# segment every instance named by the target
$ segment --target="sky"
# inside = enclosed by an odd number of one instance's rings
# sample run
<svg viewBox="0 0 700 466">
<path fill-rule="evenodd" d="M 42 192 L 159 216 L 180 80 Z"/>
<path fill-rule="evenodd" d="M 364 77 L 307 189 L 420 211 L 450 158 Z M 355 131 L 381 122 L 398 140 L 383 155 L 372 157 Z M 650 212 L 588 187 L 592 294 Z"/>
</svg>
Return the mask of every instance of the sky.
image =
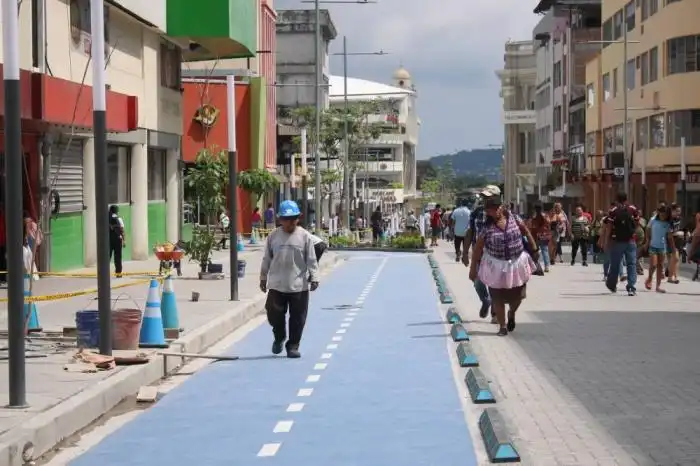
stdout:
<svg viewBox="0 0 700 466">
<path fill-rule="evenodd" d="M 422 124 L 417 154 L 421 160 L 437 155 L 503 143 L 502 104 L 499 95 L 500 83 L 494 71 L 503 67 L 504 43 L 509 40 L 526 40 L 532 38 L 532 29 L 540 18 L 531 12 L 537 4 L 537 0 L 484 0 L 479 2 L 464 0 L 378 0 L 374 5 L 321 3 L 321 8 L 329 10 L 339 36 L 331 43 L 331 52 L 342 52 L 342 36 L 347 36 L 348 52 L 375 52 L 381 50 L 388 52 L 386 56 L 355 56 L 348 59 L 348 76 L 391 84 L 392 74 L 401 64 L 410 72 L 418 93 L 418 109 Z M 275 0 L 275 9 L 312 9 L 314 4 L 293 0 Z M 331 57 L 331 74 L 342 75 L 342 57 Z"/>
</svg>

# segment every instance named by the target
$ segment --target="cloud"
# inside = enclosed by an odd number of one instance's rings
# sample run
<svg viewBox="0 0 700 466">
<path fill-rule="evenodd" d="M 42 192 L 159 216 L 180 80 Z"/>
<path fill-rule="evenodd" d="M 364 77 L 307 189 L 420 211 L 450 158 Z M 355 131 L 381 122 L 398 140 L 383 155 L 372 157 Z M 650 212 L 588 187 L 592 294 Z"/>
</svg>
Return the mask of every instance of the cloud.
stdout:
<svg viewBox="0 0 700 466">
<path fill-rule="evenodd" d="M 349 75 L 356 77 L 390 83 L 393 71 L 401 64 L 410 72 L 419 94 L 419 110 L 422 124 L 418 154 L 422 158 L 463 149 L 501 143 L 503 139 L 503 127 L 500 119 L 501 101 L 498 95 L 500 84 L 493 71 L 503 66 L 504 43 L 508 40 L 529 39 L 538 17 L 531 12 L 537 3 L 518 0 L 487 0 L 480 2 L 461 0 L 378 0 L 378 4 L 321 4 L 322 8 L 329 9 L 339 36 L 331 45 L 332 52 L 341 51 L 343 34 L 347 36 L 349 52 L 373 52 L 382 49 L 391 54 L 384 57 L 349 57 Z M 275 9 L 313 8 L 313 4 L 303 3 L 299 0 L 276 0 Z M 333 58 L 330 72 L 342 75 L 342 60 Z"/>
</svg>

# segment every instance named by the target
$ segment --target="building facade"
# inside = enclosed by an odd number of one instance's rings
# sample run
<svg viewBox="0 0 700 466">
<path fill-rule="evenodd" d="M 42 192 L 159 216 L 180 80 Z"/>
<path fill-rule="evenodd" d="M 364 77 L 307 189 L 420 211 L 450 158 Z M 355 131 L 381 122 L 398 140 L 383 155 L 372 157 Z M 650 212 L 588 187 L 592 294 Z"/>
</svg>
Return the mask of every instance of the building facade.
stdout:
<svg viewBox="0 0 700 466">
<path fill-rule="evenodd" d="M 589 187 L 587 196 L 604 206 L 622 186 L 622 173 L 625 168 L 624 133 L 626 126 L 631 198 L 651 211 L 659 201 L 680 201 L 681 163 L 685 160 L 689 193 L 688 206 L 690 213 L 700 208 L 700 110 L 700 95 L 694 91 L 700 83 L 700 24 L 694 20 L 700 12 L 698 2 L 649 0 L 634 2 L 606 0 L 602 8 L 603 28 L 602 37 L 604 41 L 623 41 L 625 27 L 629 43 L 626 58 L 622 44 L 604 44 L 599 55 L 587 64 L 587 102 L 592 114 L 586 121 L 587 147 L 592 163 L 585 183 Z M 646 174 L 647 197 L 642 194 L 642 171 Z M 624 92 L 627 92 L 627 126 L 624 121 Z"/>
<path fill-rule="evenodd" d="M 135 0 L 116 0 L 105 5 L 105 19 L 108 147 L 107 154 L 109 169 L 108 202 L 120 206 L 128 238 L 125 259 L 148 259 L 156 242 L 180 239 L 181 195 L 180 144 L 182 130 L 181 61 L 208 58 L 213 55 L 240 53 L 248 49 L 240 35 L 245 18 L 245 8 L 222 2 L 204 13 L 183 0 L 157 0 L 144 4 Z M 57 271 L 94 265 L 96 261 L 96 217 L 108 213 L 95 205 L 95 149 L 92 134 L 92 99 L 90 57 L 92 41 L 89 0 L 49 0 L 42 2 L 20 2 L 21 79 L 25 160 L 24 207 L 40 224 L 46 238 L 39 251 L 40 269 Z M 204 28 L 199 25 L 225 13 L 227 19 L 232 8 L 238 11 L 234 25 L 225 20 Z M 41 195 L 50 195 L 61 203 L 42 202 Z"/>
<path fill-rule="evenodd" d="M 416 154 L 420 124 L 416 106 L 417 94 L 410 75 L 405 69 L 401 68 L 393 74 L 393 85 L 387 85 L 356 78 L 348 78 L 347 97 L 349 102 L 381 101 L 381 113 L 369 116 L 368 122 L 382 125 L 382 132 L 378 138 L 366 142 L 348 157 L 358 167 L 351 181 L 351 188 L 356 201 L 354 205 L 358 215 L 367 215 L 368 210 L 381 206 L 386 213 L 398 211 L 403 203 L 416 196 Z M 330 105 L 344 105 L 345 95 L 344 76 L 330 76 Z"/>
<path fill-rule="evenodd" d="M 504 193 L 505 200 L 515 202 L 522 211 L 526 210 L 527 195 L 533 199 L 537 195 L 536 176 L 536 118 L 535 103 L 537 70 L 535 48 L 532 40 L 509 42 L 505 43 L 504 68 L 495 72 L 501 82 L 501 95 L 503 103 L 504 143 L 503 153 Z"/>
</svg>

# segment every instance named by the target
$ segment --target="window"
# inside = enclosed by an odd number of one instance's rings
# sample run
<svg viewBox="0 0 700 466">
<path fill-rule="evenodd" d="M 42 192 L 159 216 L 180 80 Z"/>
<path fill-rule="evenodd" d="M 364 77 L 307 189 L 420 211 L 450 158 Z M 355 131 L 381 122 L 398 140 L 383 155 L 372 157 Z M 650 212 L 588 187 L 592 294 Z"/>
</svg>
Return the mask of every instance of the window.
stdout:
<svg viewBox="0 0 700 466">
<path fill-rule="evenodd" d="M 643 150 L 648 148 L 649 144 L 649 119 L 647 118 L 637 119 L 636 126 L 636 150 Z"/>
<path fill-rule="evenodd" d="M 634 90 L 636 82 L 636 74 L 635 59 L 632 59 L 627 62 L 626 70 L 627 90 Z"/>
<path fill-rule="evenodd" d="M 129 148 L 112 145 L 108 145 L 107 150 L 107 164 L 110 175 L 108 179 L 107 192 L 109 204 L 125 204 L 130 202 L 130 157 Z"/>
<path fill-rule="evenodd" d="M 79 38 L 80 33 L 91 34 L 91 23 L 90 0 L 70 0 L 70 8 L 69 13 L 70 17 L 71 33 L 75 38 L 76 34 Z M 105 23 L 105 41 L 109 43 L 109 26 L 109 8 L 106 4 L 104 7 Z"/>
<path fill-rule="evenodd" d="M 618 70 L 616 67 L 613 71 L 612 80 L 612 90 L 613 98 L 616 98 L 618 94 Z"/>
<path fill-rule="evenodd" d="M 673 74 L 700 71 L 700 45 L 700 36 L 687 36 L 671 39 L 667 41 L 667 75 Z"/>
<path fill-rule="evenodd" d="M 636 24 L 636 12 L 635 1 L 631 0 L 625 7 L 626 23 L 626 27 L 628 32 L 634 31 Z"/>
<path fill-rule="evenodd" d="M 655 82 L 658 78 L 658 65 L 659 61 L 658 52 L 658 47 L 653 47 L 649 52 L 649 82 Z"/>
<path fill-rule="evenodd" d="M 613 146 L 614 137 L 613 128 L 608 128 L 604 130 L 604 153 L 610 153 L 614 151 Z"/>
<path fill-rule="evenodd" d="M 594 85 L 592 84 L 588 84 L 586 88 L 586 97 L 587 107 L 592 109 L 595 105 L 595 92 Z"/>
<path fill-rule="evenodd" d="M 650 117 L 650 135 L 649 148 L 660 148 L 665 147 L 666 143 L 665 138 L 665 127 L 664 114 L 658 114 Z"/>
<path fill-rule="evenodd" d="M 161 41 L 160 50 L 160 66 L 161 86 L 174 90 L 179 91 L 181 87 L 181 51 L 179 47 L 164 41 Z"/>
<path fill-rule="evenodd" d="M 148 148 L 148 197 L 149 201 L 160 201 L 165 200 L 165 179 L 166 151 Z"/>
<path fill-rule="evenodd" d="M 648 52 L 644 52 L 640 57 L 641 63 L 641 85 L 643 86 L 649 83 L 650 81 L 649 55 Z"/>
<path fill-rule="evenodd" d="M 685 138 L 685 146 L 696 146 L 700 145 L 700 109 L 693 109 L 691 110 L 684 110 L 667 113 L 668 129 L 668 147 L 681 147 L 681 138 Z"/>
<path fill-rule="evenodd" d="M 679 1 L 681 0 L 665 0 L 665 5 L 668 5 Z"/>
<path fill-rule="evenodd" d="M 610 75 L 609 73 L 605 73 L 602 77 L 603 96 L 603 100 L 606 101 L 610 100 L 611 96 L 611 88 Z"/>
<path fill-rule="evenodd" d="M 623 33 L 623 10 L 619 10 L 613 17 L 613 40 L 618 40 L 622 37 Z"/>
<path fill-rule="evenodd" d="M 562 106 L 558 105 L 554 107 L 553 112 L 553 123 L 554 131 L 557 132 L 562 130 Z"/>
<path fill-rule="evenodd" d="M 658 12 L 659 4 L 659 0 L 649 0 L 649 16 L 651 16 L 657 13 Z"/>
<path fill-rule="evenodd" d="M 596 133 L 588 133 L 586 136 L 586 154 L 587 156 L 591 156 L 596 155 L 597 150 L 596 145 Z"/>
<path fill-rule="evenodd" d="M 559 61 L 553 64 L 553 82 L 554 88 L 559 88 L 562 84 L 562 78 L 561 61 Z"/>
<path fill-rule="evenodd" d="M 613 34 L 612 19 L 609 19 L 603 23 L 602 30 L 602 42 L 603 40 L 602 48 L 605 48 L 610 45 L 610 43 L 613 39 Z"/>
<path fill-rule="evenodd" d="M 623 125 L 617 125 L 613 128 L 614 132 L 614 142 L 613 146 L 615 152 L 620 152 L 624 150 L 624 134 Z"/>
</svg>

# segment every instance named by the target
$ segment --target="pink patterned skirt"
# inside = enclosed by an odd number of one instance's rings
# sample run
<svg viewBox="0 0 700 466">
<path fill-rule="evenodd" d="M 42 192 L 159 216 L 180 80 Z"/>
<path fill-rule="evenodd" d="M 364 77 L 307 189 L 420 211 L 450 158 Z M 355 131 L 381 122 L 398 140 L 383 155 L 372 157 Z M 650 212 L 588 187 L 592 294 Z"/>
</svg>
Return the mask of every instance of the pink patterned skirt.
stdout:
<svg viewBox="0 0 700 466">
<path fill-rule="evenodd" d="M 536 269 L 536 265 L 528 253 L 524 251 L 518 258 L 510 260 L 503 260 L 495 258 L 484 251 L 480 264 L 479 263 L 478 277 L 480 281 L 490 288 L 503 289 L 508 289 L 520 287 L 526 284 Z"/>
</svg>

